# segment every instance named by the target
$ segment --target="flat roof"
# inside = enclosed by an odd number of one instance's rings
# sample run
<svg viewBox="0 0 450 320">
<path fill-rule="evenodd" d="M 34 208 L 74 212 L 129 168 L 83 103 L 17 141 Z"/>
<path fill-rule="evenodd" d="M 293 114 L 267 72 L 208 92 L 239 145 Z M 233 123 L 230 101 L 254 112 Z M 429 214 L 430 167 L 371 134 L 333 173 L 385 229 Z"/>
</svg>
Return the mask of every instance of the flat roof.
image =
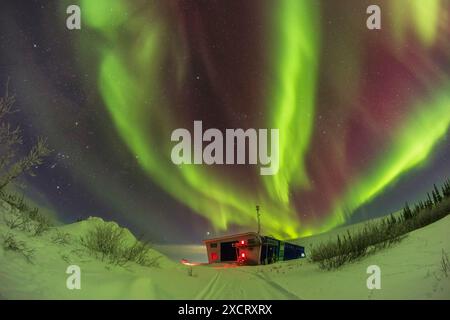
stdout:
<svg viewBox="0 0 450 320">
<path fill-rule="evenodd" d="M 207 243 L 219 241 L 230 239 L 233 239 L 246 236 L 253 236 L 257 237 L 266 238 L 278 241 L 298 247 L 304 248 L 305 247 L 288 241 L 282 240 L 269 236 L 258 235 L 258 233 L 256 232 L 245 232 L 247 233 L 242 233 L 236 234 L 226 235 L 219 237 L 208 239 L 203 240 L 204 243 Z M 260 240 L 263 241 L 262 239 Z"/>
<path fill-rule="evenodd" d="M 247 233 L 242 233 L 229 235 L 225 235 L 220 237 L 210 238 L 212 239 L 206 239 L 202 241 L 205 243 L 207 243 L 221 240 L 234 238 L 246 236 L 258 236 L 258 233 L 256 232 L 245 232 Z"/>
</svg>

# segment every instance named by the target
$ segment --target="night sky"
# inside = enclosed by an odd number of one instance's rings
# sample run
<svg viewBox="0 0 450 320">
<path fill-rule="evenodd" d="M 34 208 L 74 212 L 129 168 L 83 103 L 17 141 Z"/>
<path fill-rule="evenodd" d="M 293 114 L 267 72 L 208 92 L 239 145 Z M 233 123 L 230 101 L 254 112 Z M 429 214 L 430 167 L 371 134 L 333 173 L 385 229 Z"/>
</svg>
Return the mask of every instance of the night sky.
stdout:
<svg viewBox="0 0 450 320">
<path fill-rule="evenodd" d="M 12 116 L 11 122 L 21 125 L 25 136 L 24 150 L 28 149 L 36 136 L 46 136 L 54 152 L 34 177 L 26 177 L 23 193 L 66 223 L 93 215 L 116 221 L 158 243 L 196 243 L 207 236 L 256 229 L 255 204 L 261 205 L 263 233 L 286 238 L 308 235 L 329 230 L 337 226 L 387 214 L 423 197 L 434 183 L 441 184 L 450 174 L 450 0 L 349 1 L 267 0 L 187 1 L 103 0 L 65 1 L 3 0 L 0 5 L 0 91 L 4 90 L 8 77 L 20 111 Z M 280 132 L 280 170 L 275 176 L 261 176 L 256 165 L 174 165 L 171 161 L 171 132 L 178 127 L 193 130 L 193 120 L 202 120 L 204 128 L 278 128 Z M 82 13 L 82 30 L 66 29 L 66 7 L 78 3 Z M 382 30 L 368 30 L 366 8 L 371 4 L 379 4 L 382 10 Z"/>
</svg>

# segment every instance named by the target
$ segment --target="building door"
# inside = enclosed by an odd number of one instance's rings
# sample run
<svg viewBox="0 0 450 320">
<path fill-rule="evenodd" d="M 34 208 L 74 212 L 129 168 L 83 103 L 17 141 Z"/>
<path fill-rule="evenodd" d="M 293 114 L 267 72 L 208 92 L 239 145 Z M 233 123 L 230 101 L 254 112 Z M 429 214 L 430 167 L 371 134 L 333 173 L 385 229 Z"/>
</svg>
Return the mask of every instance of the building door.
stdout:
<svg viewBox="0 0 450 320">
<path fill-rule="evenodd" d="M 236 248 L 232 245 L 237 242 L 236 241 L 233 241 L 229 242 L 222 242 L 220 245 L 220 260 L 223 261 L 237 261 L 237 255 Z"/>
</svg>

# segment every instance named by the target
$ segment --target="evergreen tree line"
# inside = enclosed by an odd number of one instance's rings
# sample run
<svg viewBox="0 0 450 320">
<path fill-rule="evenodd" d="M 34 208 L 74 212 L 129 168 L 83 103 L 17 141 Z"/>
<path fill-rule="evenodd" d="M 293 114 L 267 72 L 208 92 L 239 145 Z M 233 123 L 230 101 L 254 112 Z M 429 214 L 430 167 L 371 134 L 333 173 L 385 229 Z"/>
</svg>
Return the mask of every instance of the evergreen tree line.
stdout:
<svg viewBox="0 0 450 320">
<path fill-rule="evenodd" d="M 432 191 L 427 193 L 427 200 L 422 200 L 415 204 L 413 209 L 410 208 L 408 202 L 406 202 L 402 213 L 402 220 L 408 220 L 418 215 L 421 211 L 426 210 L 430 210 L 440 205 L 446 198 L 450 198 L 450 179 L 447 179 L 444 183 L 440 191 L 434 183 Z"/>
<path fill-rule="evenodd" d="M 310 258 L 313 262 L 317 262 L 320 268 L 328 270 L 337 268 L 347 263 L 361 258 L 376 251 L 390 246 L 402 240 L 411 231 L 421 228 L 447 216 L 450 212 L 450 180 L 447 180 L 440 191 L 435 184 L 431 194 L 428 192 L 426 201 L 419 201 L 412 210 L 407 202 L 402 212 L 396 215 L 392 214 L 380 220 L 368 221 L 363 228 L 349 230 L 344 234 L 338 235 L 336 240 L 330 240 L 311 249 Z"/>
</svg>

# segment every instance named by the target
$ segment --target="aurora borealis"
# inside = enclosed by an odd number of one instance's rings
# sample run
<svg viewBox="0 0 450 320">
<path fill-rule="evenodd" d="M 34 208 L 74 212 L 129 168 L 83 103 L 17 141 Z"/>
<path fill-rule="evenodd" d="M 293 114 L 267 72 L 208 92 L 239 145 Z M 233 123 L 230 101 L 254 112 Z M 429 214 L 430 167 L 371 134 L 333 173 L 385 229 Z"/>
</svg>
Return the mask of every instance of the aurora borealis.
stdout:
<svg viewBox="0 0 450 320">
<path fill-rule="evenodd" d="M 260 0 L 206 1 L 83 0 L 79 1 L 37 1 L 2 4 L 1 73 L 3 83 L 8 75 L 22 111 L 17 120 L 29 135 L 45 135 L 56 152 L 47 167 L 38 172 L 38 178 L 30 178 L 27 194 L 52 209 L 65 221 L 79 216 L 97 215 L 119 220 L 161 241 L 197 241 L 209 234 L 254 229 L 256 224 L 255 205 L 261 205 L 263 233 L 285 238 L 299 237 L 329 230 L 358 216 L 367 218 L 390 213 L 450 175 L 450 0 L 359 1 Z M 276 176 L 260 176 L 258 167 L 250 165 L 214 166 L 175 166 L 171 161 L 171 132 L 177 128 L 191 128 L 194 120 L 201 120 L 207 128 L 278 128 L 280 133 L 280 169 Z M 76 31 L 65 30 L 66 6 L 78 3 L 82 12 L 82 30 Z M 382 8 L 382 30 L 366 29 L 366 7 L 376 3 Z"/>
</svg>

